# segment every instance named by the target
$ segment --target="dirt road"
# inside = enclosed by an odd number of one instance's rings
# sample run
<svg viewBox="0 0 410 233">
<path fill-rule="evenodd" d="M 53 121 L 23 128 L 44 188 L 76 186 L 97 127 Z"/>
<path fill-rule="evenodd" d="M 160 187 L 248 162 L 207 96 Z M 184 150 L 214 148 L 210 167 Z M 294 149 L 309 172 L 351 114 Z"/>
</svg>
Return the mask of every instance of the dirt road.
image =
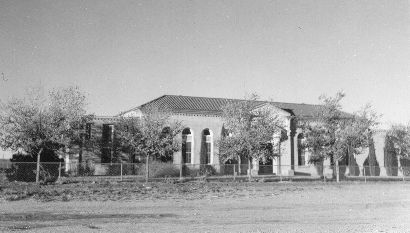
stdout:
<svg viewBox="0 0 410 233">
<path fill-rule="evenodd" d="M 410 183 L 384 183 L 345 183 L 340 185 L 332 183 L 325 184 L 319 183 L 308 184 L 288 183 L 267 183 L 251 185 L 246 189 L 240 190 L 234 195 L 228 195 L 224 192 L 210 193 L 198 199 L 185 200 L 179 196 L 174 198 L 169 196 L 165 199 L 155 199 L 116 201 L 96 201 L 42 202 L 31 200 L 8 202 L 4 201 L 0 203 L 0 231 L 51 232 L 410 232 Z"/>
</svg>

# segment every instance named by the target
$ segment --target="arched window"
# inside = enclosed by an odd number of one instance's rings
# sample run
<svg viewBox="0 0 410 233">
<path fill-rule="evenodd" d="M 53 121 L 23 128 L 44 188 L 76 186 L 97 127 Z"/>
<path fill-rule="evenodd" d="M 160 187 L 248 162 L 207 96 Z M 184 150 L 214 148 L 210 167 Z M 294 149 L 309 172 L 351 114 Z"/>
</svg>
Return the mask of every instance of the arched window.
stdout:
<svg viewBox="0 0 410 233">
<path fill-rule="evenodd" d="M 303 145 L 305 140 L 303 134 L 299 134 L 297 138 L 298 157 L 298 165 L 302 166 L 305 165 L 305 149 Z"/>
<path fill-rule="evenodd" d="M 193 145 L 192 147 L 193 141 L 193 135 L 190 129 L 191 128 L 185 128 L 182 132 L 182 162 L 185 163 L 191 163 L 192 159 L 192 153 Z"/>
<path fill-rule="evenodd" d="M 208 129 L 204 129 L 202 133 L 202 139 L 201 158 L 201 163 L 204 164 L 210 164 L 212 163 L 213 147 L 213 137 L 212 132 Z"/>
</svg>

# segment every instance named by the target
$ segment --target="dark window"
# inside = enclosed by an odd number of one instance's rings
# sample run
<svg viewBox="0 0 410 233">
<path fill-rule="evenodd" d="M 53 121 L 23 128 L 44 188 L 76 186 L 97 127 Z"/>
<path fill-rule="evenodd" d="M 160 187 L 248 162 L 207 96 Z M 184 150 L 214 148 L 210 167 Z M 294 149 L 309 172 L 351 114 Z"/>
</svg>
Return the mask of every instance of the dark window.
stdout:
<svg viewBox="0 0 410 233">
<path fill-rule="evenodd" d="M 102 148 L 101 163 L 108 163 L 112 162 L 113 156 L 113 150 L 114 130 L 114 125 L 110 124 L 105 124 L 103 125 L 102 138 Z"/>
<path fill-rule="evenodd" d="M 297 140 L 298 156 L 298 165 L 303 166 L 305 165 L 305 149 L 303 145 L 303 142 L 304 138 L 302 134 L 299 134 Z"/>
<path fill-rule="evenodd" d="M 187 128 L 183 130 L 182 135 L 182 157 L 183 163 L 191 163 L 192 149 L 192 137 L 191 132 L 189 128 Z"/>
</svg>

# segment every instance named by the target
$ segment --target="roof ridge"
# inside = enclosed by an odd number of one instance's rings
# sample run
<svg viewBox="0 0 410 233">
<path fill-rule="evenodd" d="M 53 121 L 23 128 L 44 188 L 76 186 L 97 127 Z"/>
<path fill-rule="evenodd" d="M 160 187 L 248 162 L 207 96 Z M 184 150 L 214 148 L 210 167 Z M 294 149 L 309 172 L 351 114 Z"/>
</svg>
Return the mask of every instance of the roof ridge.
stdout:
<svg viewBox="0 0 410 233">
<path fill-rule="evenodd" d="M 162 96 L 161 97 L 162 97 L 167 96 L 181 97 L 198 98 L 216 99 L 227 100 L 232 100 L 245 101 L 246 99 L 231 98 L 215 97 L 210 97 L 196 96 L 178 95 L 170 94 L 166 94 Z M 273 101 L 267 100 L 256 100 L 254 101 L 263 102 L 276 103 L 289 104 L 306 105 L 323 106 L 320 104 L 300 103 L 290 102 Z M 145 104 L 139 105 L 141 106 L 145 105 L 154 101 L 155 100 L 159 99 L 160 97 L 153 100 Z"/>
<path fill-rule="evenodd" d="M 150 101 L 125 111 L 119 113 L 118 115 L 120 115 L 143 108 L 146 106 L 155 105 L 167 105 L 171 109 L 175 110 L 176 112 L 185 110 L 190 109 L 194 111 L 204 111 L 215 112 L 221 111 L 221 106 L 227 103 L 232 102 L 237 102 L 246 101 L 246 99 L 223 98 L 219 97 L 209 97 L 191 96 L 179 95 L 165 94 Z M 261 106 L 265 104 L 271 104 L 275 106 L 284 110 L 289 110 L 293 111 L 295 115 L 310 115 L 319 110 L 320 106 L 324 105 L 313 104 L 299 103 L 280 102 L 269 100 L 252 100 L 254 107 Z"/>
</svg>

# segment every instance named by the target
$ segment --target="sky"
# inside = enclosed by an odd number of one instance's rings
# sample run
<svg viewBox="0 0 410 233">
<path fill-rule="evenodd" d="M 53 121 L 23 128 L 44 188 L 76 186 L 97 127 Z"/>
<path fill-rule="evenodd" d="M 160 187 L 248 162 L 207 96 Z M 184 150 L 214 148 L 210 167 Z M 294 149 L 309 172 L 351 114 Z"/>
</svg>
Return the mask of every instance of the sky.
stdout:
<svg viewBox="0 0 410 233">
<path fill-rule="evenodd" d="M 77 85 L 87 94 L 89 112 L 98 115 L 114 115 L 165 94 L 230 98 L 242 98 L 249 93 L 258 93 L 262 99 L 286 102 L 319 104 L 318 97 L 322 94 L 331 96 L 341 89 L 347 95 L 343 102 L 344 111 L 354 112 L 369 102 L 382 116 L 382 123 L 405 123 L 410 121 L 410 0 L 364 0 L 360 1 L 328 0 L 206 0 L 160 0 L 134 1 L 76 0 L 31 1 L 0 0 L 0 74 L 0 99 L 4 101 L 9 98 L 22 96 L 30 86 L 43 86 L 47 89 Z"/>
</svg>

